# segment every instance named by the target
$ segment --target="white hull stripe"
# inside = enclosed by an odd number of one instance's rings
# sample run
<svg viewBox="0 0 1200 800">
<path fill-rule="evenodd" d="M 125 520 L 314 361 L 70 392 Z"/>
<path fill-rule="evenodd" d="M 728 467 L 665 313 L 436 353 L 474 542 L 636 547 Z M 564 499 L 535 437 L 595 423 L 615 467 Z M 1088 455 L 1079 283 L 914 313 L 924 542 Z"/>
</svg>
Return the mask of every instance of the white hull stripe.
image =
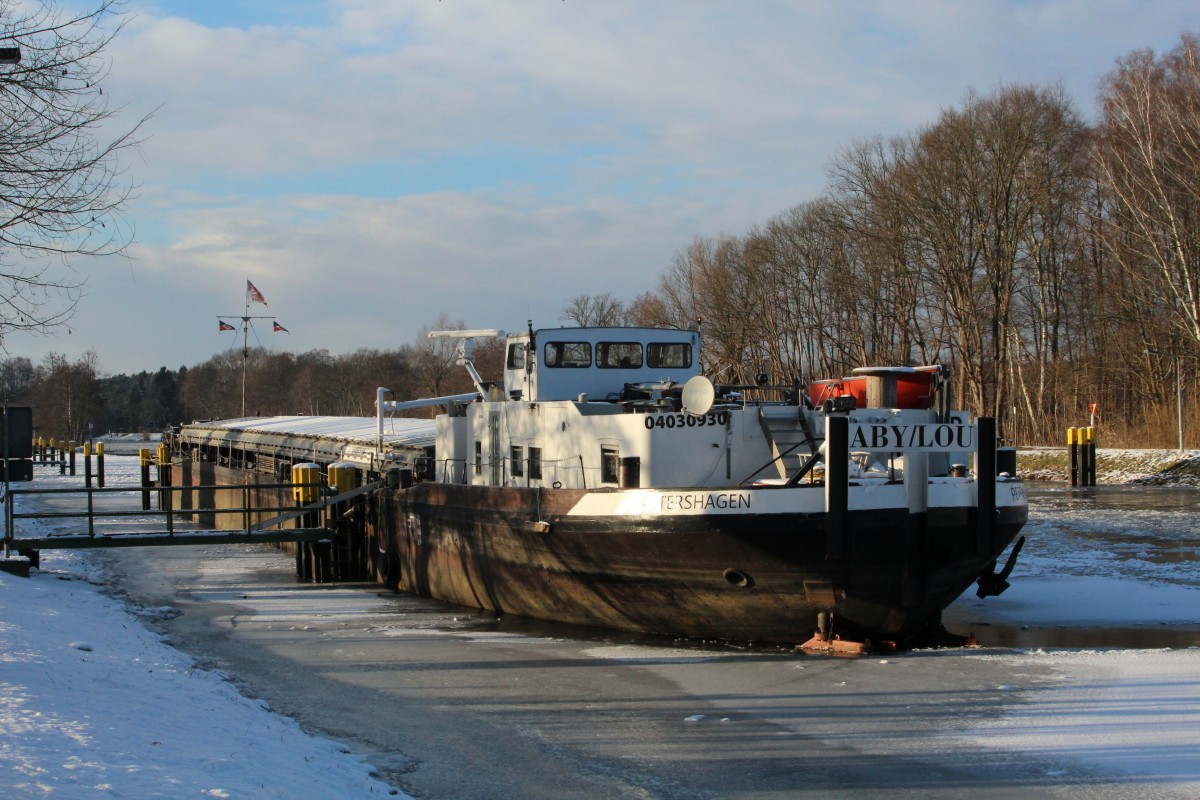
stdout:
<svg viewBox="0 0 1200 800">
<path fill-rule="evenodd" d="M 717 489 L 638 490 L 620 490 L 589 492 L 568 512 L 569 516 L 601 517 L 606 516 L 652 516 L 821 514 L 825 512 L 825 496 L 823 487 L 779 487 L 745 488 L 730 487 Z M 849 511 L 884 510 L 888 509 L 907 510 L 907 500 L 903 484 L 851 486 L 848 504 Z M 974 482 L 961 481 L 953 483 L 930 482 L 928 504 L 930 509 L 973 507 L 977 501 Z M 996 503 L 998 507 L 1023 506 L 1025 502 L 1023 485 L 1015 483 L 997 483 Z"/>
</svg>

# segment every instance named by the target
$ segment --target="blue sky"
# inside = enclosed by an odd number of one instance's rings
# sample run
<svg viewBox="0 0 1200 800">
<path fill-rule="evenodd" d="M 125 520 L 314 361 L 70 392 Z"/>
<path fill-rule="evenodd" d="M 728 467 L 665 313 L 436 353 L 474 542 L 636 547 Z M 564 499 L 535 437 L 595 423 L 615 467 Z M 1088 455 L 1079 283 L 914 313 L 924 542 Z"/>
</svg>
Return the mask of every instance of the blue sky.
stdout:
<svg viewBox="0 0 1200 800">
<path fill-rule="evenodd" d="M 476 327 L 554 326 L 572 296 L 607 292 L 627 301 L 648 290 L 693 237 L 739 233 L 821 193 L 829 160 L 858 140 L 913 132 L 973 89 L 984 93 L 1004 83 L 1061 84 L 1083 115 L 1092 116 L 1097 83 L 1118 58 L 1137 48 L 1171 49 L 1183 31 L 1200 29 L 1194 3 L 1075 0 L 1036 2 L 770 2 L 575 0 L 365 0 L 222 2 L 127 0 L 126 27 L 113 44 L 106 92 L 128 123 L 151 111 L 143 144 L 123 160 L 138 188 L 126 217 L 137 232 L 128 257 L 76 263 L 89 285 L 74 320 L 50 336 L 9 335 L 6 352 L 40 361 L 51 350 L 76 358 L 91 346 L 108 374 L 190 366 L 241 343 L 217 331 L 217 315 L 240 314 L 247 277 L 265 294 L 287 335 L 260 326 L 257 344 L 298 352 L 321 348 L 337 353 L 409 343 L 442 316 Z"/>
</svg>

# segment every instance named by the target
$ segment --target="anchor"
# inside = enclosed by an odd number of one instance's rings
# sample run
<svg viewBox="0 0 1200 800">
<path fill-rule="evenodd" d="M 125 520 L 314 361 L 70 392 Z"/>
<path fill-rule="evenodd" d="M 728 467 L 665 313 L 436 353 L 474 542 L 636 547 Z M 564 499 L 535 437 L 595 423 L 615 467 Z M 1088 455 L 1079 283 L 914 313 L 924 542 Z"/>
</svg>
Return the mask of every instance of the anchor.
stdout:
<svg viewBox="0 0 1200 800">
<path fill-rule="evenodd" d="M 978 588 L 976 593 L 979 598 L 985 598 L 989 596 L 997 596 L 1003 593 L 1010 585 L 1007 580 L 1015 565 L 1018 556 L 1025 542 L 1025 536 L 1019 536 L 1016 541 L 1004 567 L 997 573 L 983 572 L 978 579 Z"/>
</svg>

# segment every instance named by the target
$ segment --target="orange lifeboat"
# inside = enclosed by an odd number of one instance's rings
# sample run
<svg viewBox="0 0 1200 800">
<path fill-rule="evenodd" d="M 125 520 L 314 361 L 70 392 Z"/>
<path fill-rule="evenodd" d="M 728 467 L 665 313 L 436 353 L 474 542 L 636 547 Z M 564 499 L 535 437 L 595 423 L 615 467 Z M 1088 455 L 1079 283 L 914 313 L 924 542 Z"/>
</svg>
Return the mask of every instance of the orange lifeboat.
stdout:
<svg viewBox="0 0 1200 800">
<path fill-rule="evenodd" d="M 942 369 L 939 365 L 916 367 L 867 367 L 855 369 L 852 376 L 820 380 L 808 384 L 809 395 L 814 407 L 820 407 L 825 401 L 847 395 L 854 398 L 856 407 L 867 408 L 867 377 L 872 376 L 889 376 L 896 380 L 897 408 L 906 409 L 927 409 L 932 407 L 936 399 L 937 379 Z"/>
</svg>

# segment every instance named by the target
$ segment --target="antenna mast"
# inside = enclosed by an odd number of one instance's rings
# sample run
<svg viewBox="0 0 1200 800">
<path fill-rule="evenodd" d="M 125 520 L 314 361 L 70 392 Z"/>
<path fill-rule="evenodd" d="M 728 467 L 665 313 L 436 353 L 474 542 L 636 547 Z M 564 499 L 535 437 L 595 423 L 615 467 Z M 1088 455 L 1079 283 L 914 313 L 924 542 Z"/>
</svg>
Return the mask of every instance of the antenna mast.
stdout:
<svg viewBox="0 0 1200 800">
<path fill-rule="evenodd" d="M 244 300 L 244 312 L 240 317 L 236 315 L 225 315 L 241 320 L 243 337 L 243 366 L 241 408 L 241 416 L 246 417 L 246 403 L 248 360 L 248 336 L 251 320 L 258 319 L 269 319 L 274 320 L 275 316 L 260 316 L 250 315 L 249 311 L 251 302 L 261 302 L 265 307 L 269 306 L 261 292 L 247 279 Z M 220 318 L 223 331 L 232 329 Z M 276 330 L 282 330 L 278 325 Z"/>
</svg>

